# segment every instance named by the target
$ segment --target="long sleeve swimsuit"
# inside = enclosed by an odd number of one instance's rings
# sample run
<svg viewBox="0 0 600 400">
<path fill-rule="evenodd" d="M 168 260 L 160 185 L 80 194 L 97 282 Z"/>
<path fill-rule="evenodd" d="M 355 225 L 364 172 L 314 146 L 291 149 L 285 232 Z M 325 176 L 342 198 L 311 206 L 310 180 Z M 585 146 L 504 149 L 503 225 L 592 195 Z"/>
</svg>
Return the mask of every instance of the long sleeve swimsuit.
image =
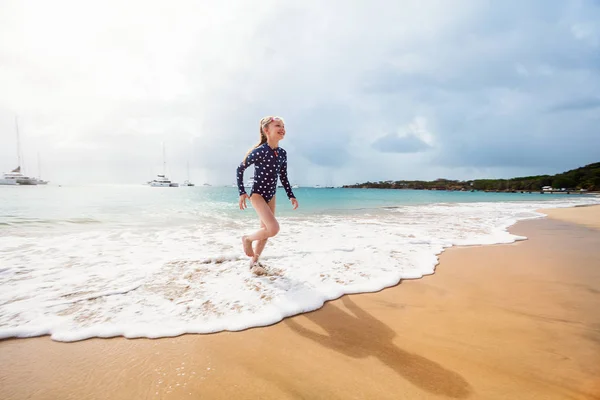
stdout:
<svg viewBox="0 0 600 400">
<path fill-rule="evenodd" d="M 277 187 L 277 181 L 279 177 L 289 199 L 295 198 L 290 185 L 287 175 L 287 155 L 285 150 L 280 147 L 272 149 L 266 142 L 251 151 L 247 158 L 237 168 L 237 183 L 239 195 L 245 194 L 243 178 L 244 172 L 246 168 L 253 164 L 255 165 L 254 174 L 254 182 L 251 191 L 250 196 L 254 193 L 258 193 L 264 198 L 267 203 L 275 196 Z"/>
</svg>

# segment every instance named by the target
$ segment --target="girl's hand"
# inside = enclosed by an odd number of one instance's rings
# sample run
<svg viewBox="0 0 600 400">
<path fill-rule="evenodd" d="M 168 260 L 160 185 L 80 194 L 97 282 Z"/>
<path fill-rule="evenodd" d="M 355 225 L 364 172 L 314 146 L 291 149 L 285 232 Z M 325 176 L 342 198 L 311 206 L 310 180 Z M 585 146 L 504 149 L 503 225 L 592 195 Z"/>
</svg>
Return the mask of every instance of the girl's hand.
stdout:
<svg viewBox="0 0 600 400">
<path fill-rule="evenodd" d="M 240 210 L 245 210 L 243 209 L 247 208 L 246 201 L 246 199 L 249 199 L 249 196 L 245 193 L 241 195 L 240 194 L 239 200 L 239 204 Z"/>
<path fill-rule="evenodd" d="M 298 208 L 298 202 L 296 198 L 292 198 L 290 199 L 293 206 L 293 208 L 294 210 Z"/>
</svg>

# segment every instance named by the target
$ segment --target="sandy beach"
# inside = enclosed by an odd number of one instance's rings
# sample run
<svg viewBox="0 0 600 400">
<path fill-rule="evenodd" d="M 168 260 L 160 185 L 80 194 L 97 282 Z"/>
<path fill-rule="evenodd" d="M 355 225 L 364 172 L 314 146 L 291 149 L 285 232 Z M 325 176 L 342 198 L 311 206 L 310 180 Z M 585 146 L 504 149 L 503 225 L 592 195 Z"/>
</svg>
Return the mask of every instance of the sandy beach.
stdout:
<svg viewBox="0 0 600 400">
<path fill-rule="evenodd" d="M 553 219 L 584 225 L 593 228 L 600 229 L 600 220 L 598 217 L 598 207 L 575 207 L 573 208 L 560 208 L 543 210 L 542 212 Z"/>
<path fill-rule="evenodd" d="M 0 341 L 0 399 L 406 399 L 600 399 L 600 206 L 544 210 L 550 217 L 522 222 L 510 228 L 510 232 L 530 238 L 510 245 L 452 248 L 442 254 L 435 274 L 418 280 L 404 280 L 398 286 L 375 293 L 345 296 L 312 313 L 297 316 L 268 327 L 206 335 L 189 335 L 155 340 L 95 339 L 72 343 L 53 342 L 49 337 Z"/>
</svg>

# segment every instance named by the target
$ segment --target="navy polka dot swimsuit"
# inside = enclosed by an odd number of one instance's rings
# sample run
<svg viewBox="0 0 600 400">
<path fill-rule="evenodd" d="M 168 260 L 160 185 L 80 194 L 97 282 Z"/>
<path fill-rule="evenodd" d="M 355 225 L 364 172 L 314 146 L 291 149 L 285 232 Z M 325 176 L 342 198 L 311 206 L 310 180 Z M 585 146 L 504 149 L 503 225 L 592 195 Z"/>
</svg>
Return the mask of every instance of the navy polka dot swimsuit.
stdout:
<svg viewBox="0 0 600 400">
<path fill-rule="evenodd" d="M 279 147 L 275 149 L 271 148 L 267 142 L 251 151 L 246 160 L 237 167 L 237 183 L 239 194 L 241 195 L 246 193 L 244 188 L 243 175 L 246 168 L 255 163 L 254 180 L 250 195 L 257 193 L 261 195 L 267 203 L 276 195 L 278 175 L 289 199 L 295 198 L 290 185 L 287 175 L 287 155 L 285 150 Z"/>
</svg>

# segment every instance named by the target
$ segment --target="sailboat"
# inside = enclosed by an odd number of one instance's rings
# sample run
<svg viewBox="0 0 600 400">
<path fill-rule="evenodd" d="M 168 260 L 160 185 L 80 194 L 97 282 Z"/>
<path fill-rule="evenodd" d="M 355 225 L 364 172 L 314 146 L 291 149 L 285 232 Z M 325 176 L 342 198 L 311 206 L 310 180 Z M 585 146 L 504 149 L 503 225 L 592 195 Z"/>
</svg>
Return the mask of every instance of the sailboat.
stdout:
<svg viewBox="0 0 600 400">
<path fill-rule="evenodd" d="M 41 177 L 41 165 L 39 153 L 38 154 L 37 158 L 38 160 L 38 176 L 36 179 L 37 184 L 40 185 L 44 185 L 48 184 L 48 181 L 43 180 Z"/>
<path fill-rule="evenodd" d="M 182 185 L 183 186 L 187 186 L 187 187 L 191 186 L 195 186 L 194 184 L 190 182 L 189 165 L 189 161 L 187 164 L 187 178 Z"/>
<path fill-rule="evenodd" d="M 156 178 L 148 183 L 149 186 L 154 187 L 177 187 L 180 185 L 177 183 L 173 182 L 167 178 L 166 173 L 166 162 L 165 147 L 163 142 L 163 174 L 158 174 Z"/>
<path fill-rule="evenodd" d="M 22 184 L 19 181 L 26 177 L 21 173 L 21 169 L 20 166 L 10 172 L 4 173 L 2 178 L 0 178 L 0 185 L 18 185 Z"/>
<path fill-rule="evenodd" d="M 22 160 L 21 151 L 20 138 L 18 124 L 18 119 L 19 118 L 15 117 L 15 121 L 17 140 L 17 148 L 18 166 L 10 172 L 4 173 L 2 178 L 0 178 L 0 185 L 36 185 L 38 184 L 36 179 L 24 175 L 21 171 Z"/>
</svg>

